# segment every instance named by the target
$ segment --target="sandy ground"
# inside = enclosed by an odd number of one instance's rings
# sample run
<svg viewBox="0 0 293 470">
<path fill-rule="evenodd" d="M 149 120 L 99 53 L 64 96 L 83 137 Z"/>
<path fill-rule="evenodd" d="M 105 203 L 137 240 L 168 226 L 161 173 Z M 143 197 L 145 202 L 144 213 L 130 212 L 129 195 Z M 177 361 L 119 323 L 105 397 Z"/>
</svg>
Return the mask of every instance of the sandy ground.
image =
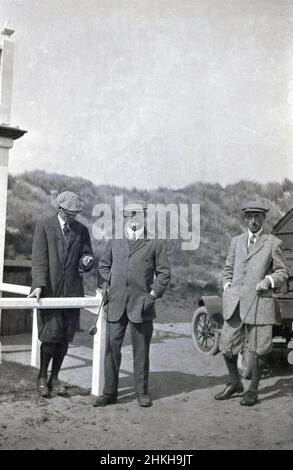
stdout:
<svg viewBox="0 0 293 470">
<path fill-rule="evenodd" d="M 197 353 L 187 329 L 164 327 L 163 323 L 155 333 L 151 350 L 150 391 L 153 397 L 153 407 L 145 409 L 138 407 L 133 390 L 132 364 L 131 349 L 127 337 L 123 350 L 122 375 L 120 381 L 119 403 L 100 409 L 92 407 L 93 398 L 89 392 L 89 387 L 82 388 L 68 384 L 68 398 L 54 396 L 49 399 L 39 397 L 35 391 L 36 369 L 12 362 L 4 362 L 0 367 L 0 449 L 144 449 L 148 450 L 187 449 L 293 449 L 293 371 L 292 366 L 282 370 L 277 362 L 272 375 L 261 382 L 259 403 L 253 408 L 240 407 L 240 396 L 221 403 L 214 400 L 214 395 L 221 390 L 227 379 L 226 372 L 221 355 L 211 356 Z"/>
</svg>

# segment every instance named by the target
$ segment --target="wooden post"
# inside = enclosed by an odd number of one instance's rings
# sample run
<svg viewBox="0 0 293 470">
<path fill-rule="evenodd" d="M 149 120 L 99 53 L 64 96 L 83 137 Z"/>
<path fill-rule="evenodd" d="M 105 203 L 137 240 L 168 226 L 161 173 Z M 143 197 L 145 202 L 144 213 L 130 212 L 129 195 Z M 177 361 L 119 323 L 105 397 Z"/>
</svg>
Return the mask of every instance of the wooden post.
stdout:
<svg viewBox="0 0 293 470">
<path fill-rule="evenodd" d="M 38 338 L 38 334 L 37 313 L 37 309 L 33 309 L 33 318 L 32 331 L 31 360 L 31 366 L 36 367 L 38 366 L 39 353 L 40 349 L 40 342 Z"/>
<path fill-rule="evenodd" d="M 92 373 L 92 387 L 91 394 L 98 396 L 103 393 L 104 381 L 104 360 L 105 356 L 106 334 L 106 326 L 105 311 L 101 307 L 99 316 L 97 320 L 97 332 L 94 336 L 93 352 Z M 102 297 L 101 293 L 97 291 L 97 296 L 100 302 L 102 301 Z"/>
<path fill-rule="evenodd" d="M 96 309 L 97 303 L 96 297 L 55 297 L 41 298 L 38 300 L 34 297 L 35 298 L 4 297 L 0 299 L 0 308 L 5 309 L 71 309 L 76 308 L 78 309 L 83 308 L 92 309 Z M 18 293 L 16 289 L 14 293 Z M 6 289 L 1 289 L 4 291 Z M 16 288 L 19 286 L 15 286 Z"/>
</svg>

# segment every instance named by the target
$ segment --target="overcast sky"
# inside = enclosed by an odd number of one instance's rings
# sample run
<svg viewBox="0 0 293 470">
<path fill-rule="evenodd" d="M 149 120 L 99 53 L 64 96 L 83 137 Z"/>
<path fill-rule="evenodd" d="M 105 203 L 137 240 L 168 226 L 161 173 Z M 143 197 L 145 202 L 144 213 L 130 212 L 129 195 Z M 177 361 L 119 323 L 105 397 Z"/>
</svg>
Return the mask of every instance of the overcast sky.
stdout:
<svg viewBox="0 0 293 470">
<path fill-rule="evenodd" d="M 178 188 L 197 181 L 232 183 L 242 179 L 251 179 L 262 182 L 293 178 L 292 137 L 292 106 L 288 100 L 292 77 L 292 0 L 0 0 L 0 21 L 4 24 L 6 17 L 16 31 L 13 37 L 16 46 L 13 90 L 12 123 L 28 130 L 27 135 L 15 143 L 10 160 L 10 171 L 16 173 L 26 170 L 40 169 L 88 178 L 95 183 L 144 188 L 163 186 Z"/>
</svg>

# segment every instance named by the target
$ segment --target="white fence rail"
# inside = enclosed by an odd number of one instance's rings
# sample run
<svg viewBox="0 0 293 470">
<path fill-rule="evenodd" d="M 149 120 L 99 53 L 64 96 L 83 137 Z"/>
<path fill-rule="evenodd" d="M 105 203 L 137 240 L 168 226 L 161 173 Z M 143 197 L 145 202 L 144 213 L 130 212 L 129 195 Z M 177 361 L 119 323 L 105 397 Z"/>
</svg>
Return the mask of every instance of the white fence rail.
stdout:
<svg viewBox="0 0 293 470">
<path fill-rule="evenodd" d="M 33 309 L 32 335 L 31 354 L 31 365 L 36 368 L 40 344 L 38 337 L 37 312 L 38 309 L 65 308 L 83 308 L 88 310 L 97 315 L 102 300 L 102 296 L 98 290 L 95 297 L 88 296 L 84 297 L 52 298 L 41 298 L 38 300 L 35 298 L 19 298 L 0 297 L 0 309 Z M 94 336 L 93 343 L 92 380 L 91 394 L 95 395 L 99 395 L 103 393 L 104 377 L 105 334 L 106 330 L 106 323 L 103 308 L 101 308 L 99 316 L 97 320 L 97 332 Z M 0 283 L 0 292 L 5 292 L 23 295 L 28 295 L 30 291 L 30 287 L 4 283 Z M 0 364 L 2 350 L 1 339 L 0 341 Z"/>
</svg>

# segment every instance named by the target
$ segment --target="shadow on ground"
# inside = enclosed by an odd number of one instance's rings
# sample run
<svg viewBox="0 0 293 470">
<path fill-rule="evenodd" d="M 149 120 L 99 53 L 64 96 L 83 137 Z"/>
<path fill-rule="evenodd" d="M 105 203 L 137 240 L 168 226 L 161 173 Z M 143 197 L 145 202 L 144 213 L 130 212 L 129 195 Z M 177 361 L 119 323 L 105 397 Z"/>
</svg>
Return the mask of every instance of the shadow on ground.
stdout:
<svg viewBox="0 0 293 470">
<path fill-rule="evenodd" d="M 293 376 L 288 376 L 281 378 L 271 386 L 262 387 L 262 382 L 260 385 L 260 393 L 261 395 L 266 394 L 270 394 L 270 395 L 260 399 L 259 401 L 260 403 L 283 397 L 292 397 L 293 393 Z M 292 374 L 292 369 L 291 372 Z"/>
<path fill-rule="evenodd" d="M 32 400 L 33 399 L 42 402 L 48 399 L 38 396 L 36 389 L 36 385 L 38 370 L 32 367 L 9 361 L 10 362 L 3 362 L 0 366 L 0 388 L 1 392 L 0 397 L 0 403 L 8 402 Z M 65 383 L 63 382 L 69 397 L 80 395 L 89 395 L 91 389 L 87 389 Z"/>
<path fill-rule="evenodd" d="M 149 379 L 149 390 L 154 401 L 165 397 L 171 397 L 183 393 L 189 393 L 198 390 L 212 388 L 217 385 L 224 384 L 227 379 L 227 376 L 199 376 L 182 372 L 172 371 L 159 371 L 155 372 L 151 372 Z M 127 376 L 120 379 L 119 384 L 119 389 L 123 389 L 119 393 L 119 399 L 123 402 L 128 402 L 133 400 L 136 398 L 133 387 L 134 379 L 133 375 L 128 373 L 127 371 L 122 370 L 123 374 L 127 374 Z"/>
</svg>

